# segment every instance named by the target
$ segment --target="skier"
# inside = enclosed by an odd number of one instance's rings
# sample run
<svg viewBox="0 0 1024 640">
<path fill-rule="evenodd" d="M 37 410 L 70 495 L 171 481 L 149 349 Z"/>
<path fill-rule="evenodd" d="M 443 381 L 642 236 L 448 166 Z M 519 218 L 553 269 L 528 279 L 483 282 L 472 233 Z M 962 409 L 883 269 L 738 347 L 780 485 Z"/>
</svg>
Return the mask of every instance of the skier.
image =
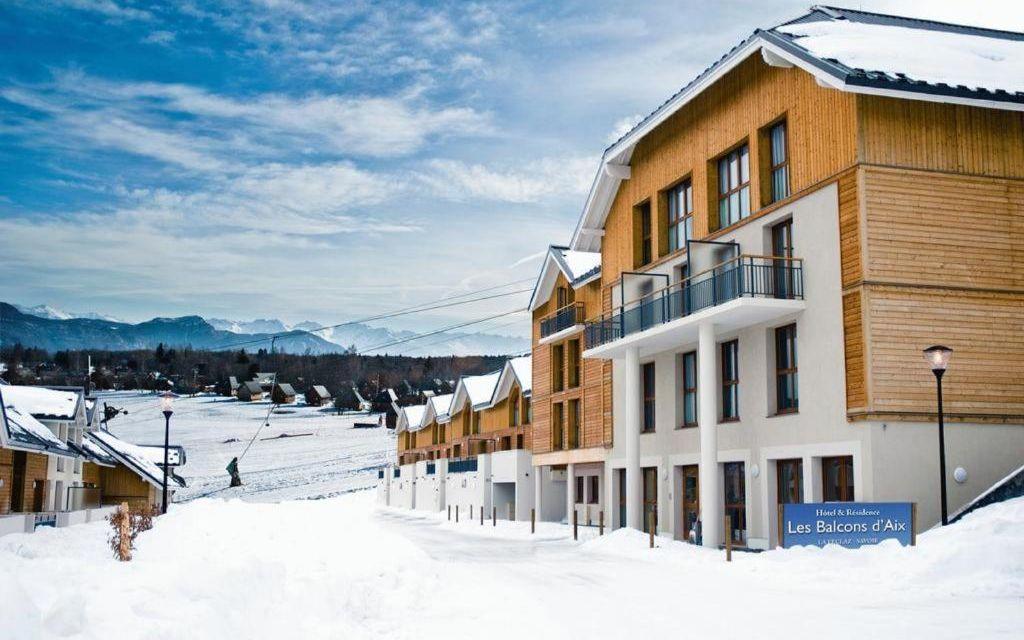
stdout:
<svg viewBox="0 0 1024 640">
<path fill-rule="evenodd" d="M 238 458 L 234 457 L 229 463 L 226 468 L 231 477 L 230 487 L 236 487 L 242 485 L 238 467 Z"/>
</svg>

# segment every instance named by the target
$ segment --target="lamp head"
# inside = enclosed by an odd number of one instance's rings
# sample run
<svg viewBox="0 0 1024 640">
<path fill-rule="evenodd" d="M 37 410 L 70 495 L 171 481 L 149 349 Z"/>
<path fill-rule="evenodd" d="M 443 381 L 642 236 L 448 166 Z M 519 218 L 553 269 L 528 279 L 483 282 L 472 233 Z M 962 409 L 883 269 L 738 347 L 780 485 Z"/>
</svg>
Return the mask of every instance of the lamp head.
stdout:
<svg viewBox="0 0 1024 640">
<path fill-rule="evenodd" d="M 173 400 L 179 396 L 170 391 L 167 391 L 160 395 L 160 402 L 161 410 L 166 414 L 173 413 Z"/>
<path fill-rule="evenodd" d="M 935 345 L 923 350 L 924 356 L 929 365 L 934 372 L 944 372 L 947 368 L 953 349 L 939 345 Z"/>
</svg>

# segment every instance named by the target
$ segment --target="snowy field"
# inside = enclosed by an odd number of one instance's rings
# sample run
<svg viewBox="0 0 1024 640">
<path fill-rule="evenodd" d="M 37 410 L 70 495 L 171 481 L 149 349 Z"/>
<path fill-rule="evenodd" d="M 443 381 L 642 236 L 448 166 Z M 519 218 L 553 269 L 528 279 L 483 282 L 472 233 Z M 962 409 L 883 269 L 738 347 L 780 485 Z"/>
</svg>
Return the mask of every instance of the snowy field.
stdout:
<svg viewBox="0 0 1024 640">
<path fill-rule="evenodd" d="M 0 538 L 0 628 L 5 638 L 185 639 L 538 638 L 872 638 L 1020 638 L 1024 625 L 1024 499 L 987 508 L 944 530 L 923 534 L 916 549 L 887 544 L 858 551 L 806 549 L 739 555 L 728 565 L 722 553 L 664 540 L 651 551 L 643 534 L 621 531 L 599 538 L 589 529 L 581 542 L 574 542 L 567 527 L 547 523 L 532 537 L 525 523 L 446 523 L 442 518 L 375 507 L 372 492 L 359 492 L 330 499 L 272 504 L 202 499 L 178 506 L 140 538 L 135 560 L 124 565 L 111 559 L 105 545 L 106 525 L 99 523 Z"/>
<path fill-rule="evenodd" d="M 240 463 L 244 487 L 228 489 L 230 479 L 225 467 L 232 458 L 240 455 L 267 417 L 272 404 L 268 401 L 249 403 L 217 396 L 198 396 L 177 398 L 171 420 L 171 443 L 185 446 L 188 463 L 177 472 L 186 479 L 189 488 L 178 491 L 177 502 L 208 496 L 270 502 L 290 499 L 327 497 L 374 486 L 377 479 L 376 469 L 384 464 L 395 446 L 394 436 L 386 428 L 354 429 L 354 422 L 377 422 L 377 415 L 336 415 L 334 409 L 306 406 L 300 397 L 296 404 L 282 406 L 273 413 Z M 100 401 L 129 411 L 109 422 L 111 433 L 132 443 L 163 445 L 164 421 L 157 397 L 150 393 L 119 392 L 100 395 Z M 295 437 L 277 439 L 280 434 L 291 434 Z"/>
</svg>

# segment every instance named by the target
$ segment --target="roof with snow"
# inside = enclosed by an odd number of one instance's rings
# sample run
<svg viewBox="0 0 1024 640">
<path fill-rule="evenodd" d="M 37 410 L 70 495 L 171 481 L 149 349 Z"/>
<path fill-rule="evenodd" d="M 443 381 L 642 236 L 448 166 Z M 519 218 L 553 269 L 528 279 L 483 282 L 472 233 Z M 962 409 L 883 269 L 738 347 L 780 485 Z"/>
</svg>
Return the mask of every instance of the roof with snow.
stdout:
<svg viewBox="0 0 1024 640">
<path fill-rule="evenodd" d="M 490 405 L 501 371 L 501 369 L 487 374 L 475 376 L 465 376 L 461 377 L 456 387 L 448 412 L 450 414 L 459 412 L 468 401 L 473 409 L 479 409 Z"/>
<path fill-rule="evenodd" d="M 414 405 L 403 407 L 399 413 L 396 429 L 397 433 L 407 430 L 415 432 L 419 430 L 422 426 L 422 419 L 426 409 L 426 404 L 422 405 Z"/>
<path fill-rule="evenodd" d="M 105 466 L 115 466 L 118 461 L 95 442 L 87 437 L 83 437 L 82 441 L 81 448 L 88 456 L 91 462 Z"/>
<path fill-rule="evenodd" d="M 22 412 L 28 413 L 38 419 L 49 420 L 74 420 L 76 415 L 82 394 L 80 392 L 64 389 L 15 385 L 5 385 L 4 390 L 4 395 L 6 402 L 16 404 Z"/>
<path fill-rule="evenodd" d="M 1024 34 L 825 6 L 816 6 L 802 16 L 767 29 L 760 28 L 701 73 L 606 150 L 569 246 L 574 250 L 598 252 L 603 225 L 620 182 L 630 176 L 630 159 L 639 141 L 744 60 L 759 53 L 768 65 L 799 68 L 815 77 L 821 85 L 847 92 L 1024 111 Z"/>
<path fill-rule="evenodd" d="M 323 399 L 327 399 L 331 397 L 328 391 L 325 386 L 321 385 L 313 385 L 309 391 L 307 391 L 307 395 L 312 395 L 318 398 Z"/>
<path fill-rule="evenodd" d="M 59 439 L 54 433 L 20 405 L 13 400 L 17 395 L 9 392 L 15 387 L 11 385 L 3 385 L 0 389 L 0 405 L 2 405 L 2 424 L 0 424 L 0 443 L 8 448 L 77 458 L 79 454 L 69 447 L 67 443 Z"/>
<path fill-rule="evenodd" d="M 108 431 L 99 430 L 86 433 L 86 437 L 91 440 L 119 463 L 124 465 L 153 486 L 162 487 L 163 477 L 163 470 L 153 462 L 149 458 L 145 451 L 140 447 L 120 439 L 116 437 Z M 177 475 L 169 474 L 169 479 L 183 487 L 186 485 Z"/>
<path fill-rule="evenodd" d="M 556 283 L 558 272 L 562 273 L 570 285 L 576 289 L 592 281 L 600 276 L 601 264 L 601 255 L 599 251 L 582 251 L 572 250 L 567 247 L 551 245 L 548 250 L 530 300 L 529 309 L 534 310 L 549 299 Z"/>
<path fill-rule="evenodd" d="M 527 355 L 508 359 L 501 371 L 495 389 L 491 404 L 495 404 L 508 397 L 514 383 L 519 385 L 522 395 L 526 397 L 530 396 L 532 391 L 532 355 Z"/>
<path fill-rule="evenodd" d="M 440 423 L 451 421 L 449 413 L 454 395 L 455 394 L 444 394 L 430 397 L 427 402 L 425 411 L 422 418 L 420 428 L 424 427 L 431 422 L 435 420 Z M 410 429 L 415 431 L 416 429 Z"/>
</svg>

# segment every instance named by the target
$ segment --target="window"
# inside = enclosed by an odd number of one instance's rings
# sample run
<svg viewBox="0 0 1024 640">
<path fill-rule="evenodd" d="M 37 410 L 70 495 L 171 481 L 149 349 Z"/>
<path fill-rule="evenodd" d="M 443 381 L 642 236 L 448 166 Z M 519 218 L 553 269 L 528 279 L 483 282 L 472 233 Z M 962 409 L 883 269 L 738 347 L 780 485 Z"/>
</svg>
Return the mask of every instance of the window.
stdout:
<svg viewBox="0 0 1024 640">
<path fill-rule="evenodd" d="M 841 456 L 837 457 L 822 458 L 823 497 L 826 502 L 848 502 L 855 500 L 853 466 L 852 456 Z"/>
<path fill-rule="evenodd" d="M 532 406 L 530 398 L 524 396 L 522 399 L 522 408 L 523 422 L 526 426 L 532 422 Z"/>
<path fill-rule="evenodd" d="M 572 339 L 567 344 L 567 358 L 568 378 L 567 387 L 574 388 L 580 386 L 580 371 L 581 367 L 580 356 L 580 339 Z"/>
<path fill-rule="evenodd" d="M 685 248 L 687 240 L 693 239 L 693 195 L 692 182 L 688 179 L 667 191 L 668 206 L 667 210 L 668 248 L 669 252 L 674 252 Z"/>
<path fill-rule="evenodd" d="M 554 403 L 552 406 L 552 420 L 551 424 L 552 450 L 559 450 L 563 449 L 564 437 L 564 408 L 562 403 Z"/>
<path fill-rule="evenodd" d="M 561 308 L 573 303 L 574 301 L 574 291 L 572 288 L 564 286 L 559 286 L 557 289 L 557 308 Z"/>
<path fill-rule="evenodd" d="M 789 162 L 788 151 L 786 122 L 782 121 L 771 127 L 769 131 L 770 159 L 771 202 L 776 202 L 790 196 L 788 166 Z"/>
<path fill-rule="evenodd" d="M 562 344 L 552 346 L 551 354 L 552 378 L 552 391 L 557 392 L 562 391 L 565 386 L 564 367 L 565 369 L 564 347 Z"/>
<path fill-rule="evenodd" d="M 568 419 L 569 423 L 568 442 L 568 448 L 573 449 L 580 447 L 580 401 L 576 399 L 568 401 Z"/>
<path fill-rule="evenodd" d="M 472 434 L 480 434 L 480 413 L 469 409 L 472 413 Z"/>
<path fill-rule="evenodd" d="M 683 417 L 683 421 L 682 426 L 689 427 L 697 425 L 697 352 L 689 352 L 682 355 Z"/>
<path fill-rule="evenodd" d="M 574 502 L 578 504 L 579 503 L 585 503 L 584 488 L 585 476 L 576 476 L 575 481 L 575 489 Z"/>
<path fill-rule="evenodd" d="M 747 217 L 750 212 L 749 189 L 749 148 L 747 144 L 743 145 L 718 160 L 719 227 L 725 228 L 734 224 Z"/>
<path fill-rule="evenodd" d="M 635 234 L 635 253 L 634 266 L 639 267 L 648 264 L 653 261 L 653 237 L 652 239 L 653 228 L 651 216 L 651 206 L 649 201 L 636 207 L 635 212 L 634 232 Z"/>
<path fill-rule="evenodd" d="M 520 399 L 517 393 L 513 393 L 510 402 L 510 426 L 520 426 Z"/>
<path fill-rule="evenodd" d="M 463 411 L 462 416 L 462 435 L 466 436 L 470 435 L 471 431 L 471 416 L 472 410 L 468 405 Z"/>
<path fill-rule="evenodd" d="M 775 329 L 776 389 L 776 409 L 778 413 L 789 413 L 796 412 L 799 406 L 798 391 L 796 328 L 795 323 Z"/>
<path fill-rule="evenodd" d="M 733 542 L 741 545 L 745 545 L 745 471 L 743 462 L 724 463 L 724 515 L 730 517 L 730 531 L 725 533 L 730 536 Z"/>
<path fill-rule="evenodd" d="M 738 420 L 738 340 L 732 340 L 721 345 L 722 398 L 722 421 Z"/>
<path fill-rule="evenodd" d="M 772 253 L 775 258 L 773 266 L 773 275 L 772 280 L 775 297 L 780 298 L 792 298 L 796 293 L 792 258 L 794 254 L 793 247 L 793 240 L 792 219 L 788 219 L 777 224 L 772 227 Z"/>
<path fill-rule="evenodd" d="M 643 398 L 641 432 L 648 433 L 655 431 L 655 364 L 651 362 L 643 364 L 641 369 Z"/>
<path fill-rule="evenodd" d="M 599 485 L 600 477 L 596 475 L 588 476 L 589 480 L 589 491 L 587 497 L 587 504 L 599 504 L 600 494 Z"/>
</svg>

